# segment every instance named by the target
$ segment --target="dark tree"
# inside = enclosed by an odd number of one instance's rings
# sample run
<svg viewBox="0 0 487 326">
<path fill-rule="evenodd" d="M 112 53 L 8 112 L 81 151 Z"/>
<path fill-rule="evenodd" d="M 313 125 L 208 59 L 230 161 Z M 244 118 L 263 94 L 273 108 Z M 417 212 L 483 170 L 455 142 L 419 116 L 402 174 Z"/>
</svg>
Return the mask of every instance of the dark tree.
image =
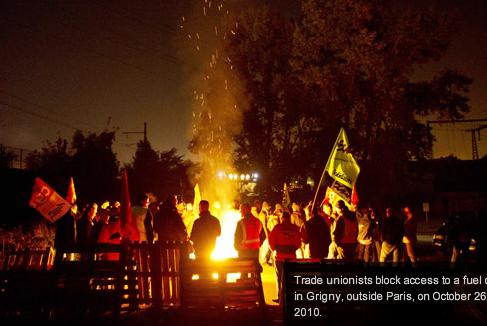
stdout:
<svg viewBox="0 0 487 326">
<path fill-rule="evenodd" d="M 242 170 L 259 170 L 267 189 L 273 186 L 275 190 L 282 186 L 282 182 L 298 177 L 305 177 L 310 171 L 303 161 L 303 151 L 306 147 L 308 130 L 305 103 L 306 94 L 302 90 L 301 83 L 294 75 L 290 62 L 292 55 L 293 31 L 294 25 L 266 6 L 264 9 L 253 9 L 237 17 L 238 24 L 234 35 L 228 38 L 226 50 L 245 90 L 242 101 L 248 101 L 248 109 L 244 112 L 242 132 L 236 137 L 237 148 L 235 157 L 237 166 Z"/>
<path fill-rule="evenodd" d="M 150 192 L 156 194 L 158 193 L 161 181 L 159 155 L 152 147 L 149 141 L 139 141 L 137 144 L 137 148 L 131 164 L 128 168 L 130 189 L 133 198 L 137 198 L 139 194 Z"/>
<path fill-rule="evenodd" d="M 17 155 L 12 151 L 6 149 L 2 146 L 0 144 L 0 168 L 8 168 L 12 167 L 13 160 L 14 161 L 17 157 Z"/>
<path fill-rule="evenodd" d="M 448 48 L 455 26 L 447 17 L 429 12 L 405 12 L 391 7 L 389 2 L 381 1 L 305 0 L 302 5 L 301 18 L 293 25 L 268 9 L 248 11 L 239 16 L 237 31 L 227 41 L 231 59 L 244 85 L 250 109 L 244 114 L 243 130 L 237 141 L 237 160 L 252 165 L 256 164 L 275 177 L 270 180 L 270 185 L 277 188 L 285 176 L 299 177 L 303 180 L 310 174 L 318 180 L 340 126 L 346 129 L 362 168 L 359 184 L 363 196 L 366 189 L 378 197 L 398 191 L 404 183 L 409 181 L 407 174 L 407 161 L 428 158 L 434 138 L 421 118 L 432 115 L 460 119 L 469 109 L 467 94 L 471 80 L 457 72 L 446 71 L 430 80 L 417 82 L 412 79 L 413 72 L 423 64 L 440 59 Z"/>
<path fill-rule="evenodd" d="M 99 134 L 92 133 L 85 136 L 80 132 L 76 132 L 73 137 L 72 148 L 73 152 L 72 161 L 72 176 L 76 179 L 77 192 L 79 188 L 79 197 L 91 201 L 102 201 L 108 199 L 118 198 L 119 194 L 119 190 L 115 185 L 115 181 L 119 173 L 119 163 L 112 148 L 113 143 L 115 139 L 115 132 L 110 132 L 104 131 Z"/>
<path fill-rule="evenodd" d="M 119 191 L 116 185 L 116 179 L 118 175 L 118 161 L 112 149 L 115 133 L 105 131 L 98 134 L 92 133 L 85 136 L 81 131 L 76 131 L 73 136 L 71 147 L 68 147 L 68 141 L 60 138 L 54 143 L 49 142 L 39 151 L 32 152 L 27 158 L 27 167 L 42 178 L 63 196 L 68 186 L 69 177 L 73 177 L 78 198 L 83 203 L 90 201 L 101 201 L 107 199 L 113 199 L 119 197 Z"/>
<path fill-rule="evenodd" d="M 159 199 L 163 199 L 170 194 L 185 195 L 185 192 L 192 189 L 188 177 L 188 172 L 192 164 L 190 161 L 185 161 L 182 155 L 178 155 L 175 148 L 160 153 L 152 148 L 149 142 L 140 141 L 137 145 L 137 149 L 131 165 L 128 166 L 130 179 L 130 188 L 134 199 L 141 193 L 154 193 Z"/>
</svg>

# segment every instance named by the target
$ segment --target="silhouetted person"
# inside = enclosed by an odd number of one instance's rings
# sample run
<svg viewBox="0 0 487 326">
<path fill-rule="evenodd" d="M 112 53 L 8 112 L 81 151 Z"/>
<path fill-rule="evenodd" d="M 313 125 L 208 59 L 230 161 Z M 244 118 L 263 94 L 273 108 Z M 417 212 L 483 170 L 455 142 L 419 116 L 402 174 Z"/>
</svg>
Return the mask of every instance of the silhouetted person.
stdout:
<svg viewBox="0 0 487 326">
<path fill-rule="evenodd" d="M 318 213 L 318 208 L 314 206 L 310 219 L 306 221 L 301 230 L 301 237 L 303 243 L 309 244 L 309 252 L 310 258 L 327 258 L 328 254 L 328 250 L 331 242 L 331 236 L 330 229 L 324 218 Z"/>
<path fill-rule="evenodd" d="M 55 243 L 55 248 L 59 248 L 73 246 L 76 244 L 76 219 L 80 216 L 76 205 L 72 205 L 74 206 L 63 216 L 56 221 L 56 226 Z"/>
<path fill-rule="evenodd" d="M 254 258 L 258 260 L 259 256 L 259 249 L 265 238 L 265 232 L 262 224 L 259 219 L 253 216 L 251 212 L 251 207 L 248 203 L 241 204 L 241 213 L 242 219 L 237 223 L 234 240 L 234 246 L 237 251 L 240 258 Z"/>
<path fill-rule="evenodd" d="M 82 245 L 87 245 L 95 242 L 93 239 L 93 230 L 95 223 L 95 218 L 97 214 L 98 206 L 96 203 L 92 203 L 85 209 L 81 218 L 77 222 L 76 228 L 77 232 L 77 244 Z"/>
<path fill-rule="evenodd" d="M 393 215 L 393 212 L 391 208 L 386 208 L 386 216 L 382 223 L 381 236 L 382 234 L 382 244 L 380 258 L 380 262 L 386 262 L 392 254 L 393 258 L 393 262 L 398 263 L 400 258 L 402 240 L 404 232 L 403 224 L 399 218 Z"/>
<path fill-rule="evenodd" d="M 404 261 L 408 257 L 411 263 L 415 263 L 417 259 L 415 253 L 415 249 L 417 241 L 417 221 L 409 207 L 404 207 L 403 211 L 405 215 L 406 219 L 404 222 L 404 234 L 403 239 L 404 249 Z"/>
<path fill-rule="evenodd" d="M 369 210 L 365 207 L 359 206 L 356 215 L 358 224 L 357 249 L 357 258 L 366 262 L 371 262 L 374 258 L 374 254 L 375 248 L 374 241 L 372 235 L 372 223 L 369 217 Z"/>
<path fill-rule="evenodd" d="M 299 228 L 295 225 L 291 223 L 291 217 L 289 212 L 286 211 L 281 214 L 280 223 L 276 225 L 270 233 L 269 238 L 269 243 L 270 247 L 275 253 L 275 267 L 277 278 L 278 298 L 273 300 L 275 302 L 279 302 L 282 297 L 282 281 L 284 261 L 291 258 L 296 258 L 296 250 L 300 248 L 301 245 L 300 232 Z"/>
<path fill-rule="evenodd" d="M 177 199 L 175 195 L 170 195 L 164 202 L 161 206 L 159 210 L 154 217 L 154 231 L 158 233 L 158 238 L 160 242 L 169 240 L 172 241 L 187 241 L 188 237 L 186 228 L 183 222 L 180 214 L 178 213 L 176 205 L 177 205 Z"/>
<path fill-rule="evenodd" d="M 149 197 L 145 194 L 141 194 L 138 199 L 138 205 L 132 206 L 132 214 L 134 222 L 138 230 L 140 238 L 140 242 L 153 243 L 153 220 L 152 213 L 149 209 Z"/>
<path fill-rule="evenodd" d="M 195 251 L 195 255 L 197 259 L 202 259 L 209 260 L 215 247 L 216 239 L 221 233 L 220 221 L 209 212 L 209 202 L 203 199 L 199 204 L 199 218 L 194 221 L 190 238 L 193 243 L 193 247 Z"/>
</svg>

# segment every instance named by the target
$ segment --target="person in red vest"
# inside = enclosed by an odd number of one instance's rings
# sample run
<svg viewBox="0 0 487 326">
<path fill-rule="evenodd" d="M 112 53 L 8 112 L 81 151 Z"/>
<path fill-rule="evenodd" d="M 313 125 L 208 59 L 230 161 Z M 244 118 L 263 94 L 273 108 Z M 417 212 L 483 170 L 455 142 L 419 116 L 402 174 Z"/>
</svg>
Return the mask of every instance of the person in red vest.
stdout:
<svg viewBox="0 0 487 326">
<path fill-rule="evenodd" d="M 237 251 L 240 258 L 254 258 L 258 260 L 259 256 L 259 249 L 266 237 L 264 228 L 260 220 L 252 215 L 250 205 L 246 203 L 241 205 L 241 213 L 242 219 L 237 223 L 234 240 L 234 246 Z"/>
<path fill-rule="evenodd" d="M 282 286 L 282 278 L 284 262 L 285 259 L 289 259 L 296 258 L 296 250 L 301 247 L 301 242 L 300 229 L 295 225 L 291 223 L 291 217 L 289 212 L 285 211 L 280 217 L 280 224 L 277 224 L 270 233 L 269 238 L 269 243 L 271 250 L 275 252 L 275 267 L 277 278 L 278 298 L 272 301 L 279 303 L 282 296 L 281 292 Z"/>
</svg>

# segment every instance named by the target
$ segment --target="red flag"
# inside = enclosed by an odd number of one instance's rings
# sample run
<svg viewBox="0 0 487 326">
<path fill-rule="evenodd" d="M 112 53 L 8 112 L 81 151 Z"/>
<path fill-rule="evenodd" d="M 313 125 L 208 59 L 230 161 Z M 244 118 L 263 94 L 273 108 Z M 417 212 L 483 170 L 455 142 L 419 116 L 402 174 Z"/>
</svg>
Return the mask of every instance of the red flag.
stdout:
<svg viewBox="0 0 487 326">
<path fill-rule="evenodd" d="M 66 201 L 72 205 L 76 203 L 77 199 L 73 178 L 71 176 L 66 197 Z"/>
<path fill-rule="evenodd" d="M 351 202 L 352 206 L 355 206 L 356 207 L 359 201 L 358 194 L 356 190 L 356 186 L 354 184 L 352 191 L 351 198 Z"/>
<path fill-rule="evenodd" d="M 121 204 L 121 232 L 122 240 L 139 241 L 140 237 L 137 229 L 134 224 L 132 213 L 129 190 L 127 172 L 125 169 L 122 173 Z"/>
<path fill-rule="evenodd" d="M 51 222 L 54 222 L 62 216 L 65 215 L 70 208 L 71 205 L 65 200 L 55 191 L 47 184 L 39 178 L 35 178 L 35 183 L 33 187 L 29 205 L 38 211 L 44 217 Z"/>
</svg>

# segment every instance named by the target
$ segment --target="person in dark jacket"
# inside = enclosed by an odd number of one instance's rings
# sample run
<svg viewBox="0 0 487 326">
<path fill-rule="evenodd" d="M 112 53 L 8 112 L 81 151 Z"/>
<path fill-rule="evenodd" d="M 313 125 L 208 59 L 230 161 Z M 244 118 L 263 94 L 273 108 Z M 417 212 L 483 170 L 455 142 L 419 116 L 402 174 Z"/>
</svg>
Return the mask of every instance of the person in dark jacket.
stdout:
<svg viewBox="0 0 487 326">
<path fill-rule="evenodd" d="M 209 260 L 215 247 L 216 239 L 221 233 L 220 221 L 209 212 L 209 202 L 203 199 L 199 204 L 199 218 L 195 220 L 192 229 L 190 238 L 193 243 L 193 247 L 195 251 L 195 255 L 197 259 L 202 259 Z"/>
<path fill-rule="evenodd" d="M 158 235 L 159 241 L 187 241 L 188 239 L 187 231 L 185 226 L 180 215 L 177 210 L 177 199 L 175 195 L 170 195 L 164 202 L 161 206 L 159 210 L 154 217 L 154 230 Z"/>
<path fill-rule="evenodd" d="M 81 218 L 77 222 L 76 228 L 77 232 L 77 244 L 82 245 L 86 245 L 91 244 L 97 242 L 93 240 L 93 229 L 96 222 L 95 219 L 98 210 L 98 206 L 96 203 L 92 203 L 85 209 Z"/>
<path fill-rule="evenodd" d="M 54 245 L 55 243 L 55 248 L 59 248 L 73 246 L 76 244 L 76 221 L 80 216 L 75 203 L 72 208 L 63 216 L 56 222 L 56 231 Z"/>
<path fill-rule="evenodd" d="M 345 252 L 345 259 L 354 259 L 356 258 L 358 231 L 358 222 L 354 213 L 350 211 L 343 201 L 341 200 L 337 203 L 338 209 L 338 214 L 343 214 L 345 225 L 345 233 L 341 244 Z"/>
<path fill-rule="evenodd" d="M 392 254 L 393 260 L 394 263 L 399 262 L 403 235 L 404 233 L 404 227 L 402 221 L 398 217 L 394 216 L 392 208 L 386 208 L 386 216 L 384 220 L 383 220 L 381 232 L 382 238 L 382 245 L 380 257 L 380 262 L 386 262 Z"/>
<path fill-rule="evenodd" d="M 318 213 L 318 208 L 314 207 L 312 211 L 311 218 L 307 221 L 305 223 L 301 229 L 301 236 L 302 242 L 309 245 L 309 250 L 310 258 L 327 258 L 328 254 L 328 250 L 331 242 L 331 236 L 330 229 L 324 218 Z"/>
<path fill-rule="evenodd" d="M 291 217 L 288 211 L 284 211 L 280 217 L 280 223 L 275 226 L 269 235 L 269 243 L 271 250 L 275 252 L 275 267 L 277 279 L 278 298 L 272 300 L 277 303 L 281 303 L 282 295 L 283 271 L 284 261 L 287 259 L 291 259 L 296 258 L 296 250 L 300 248 L 301 243 L 300 236 L 300 231 L 298 227 L 291 223 Z"/>
</svg>

